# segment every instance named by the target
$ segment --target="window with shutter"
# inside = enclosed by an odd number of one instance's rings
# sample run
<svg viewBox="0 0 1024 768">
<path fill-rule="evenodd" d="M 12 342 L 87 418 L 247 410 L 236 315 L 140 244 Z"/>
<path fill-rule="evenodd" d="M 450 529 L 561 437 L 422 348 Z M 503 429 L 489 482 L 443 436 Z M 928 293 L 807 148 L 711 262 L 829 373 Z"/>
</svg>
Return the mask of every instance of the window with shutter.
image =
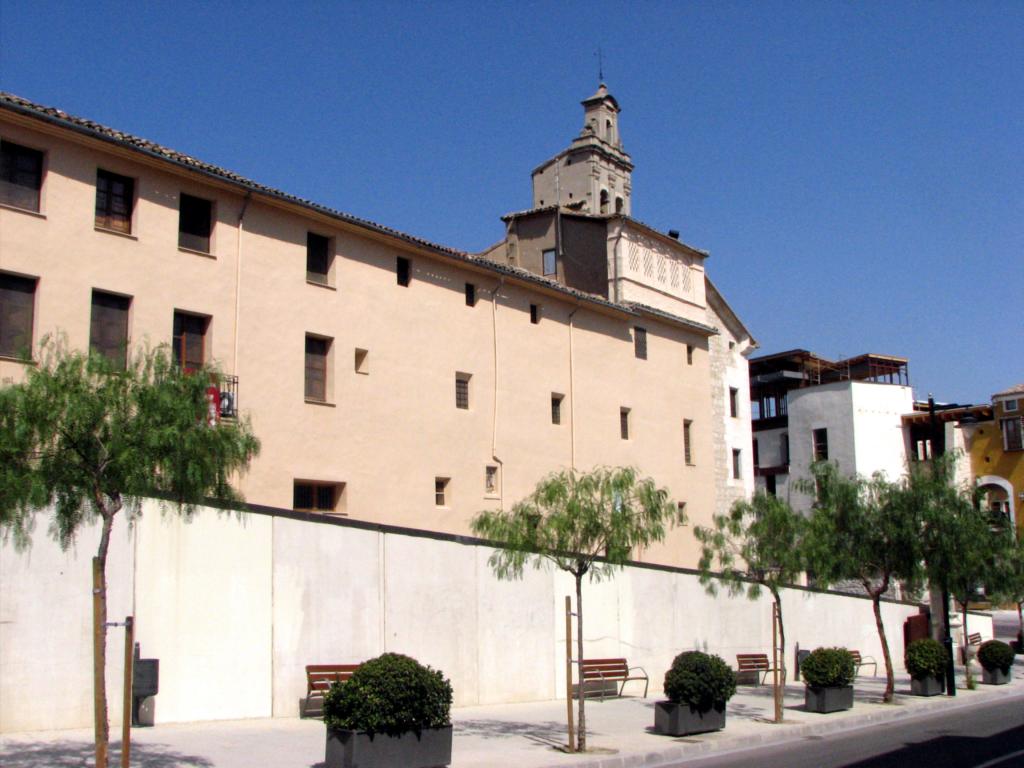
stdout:
<svg viewBox="0 0 1024 768">
<path fill-rule="evenodd" d="M 127 361 L 128 323 L 131 298 L 93 290 L 92 299 L 90 333 L 90 349 L 107 358 L 118 368 L 124 370 Z"/>
<path fill-rule="evenodd" d="M 212 226 L 212 202 L 182 193 L 180 197 L 179 208 L 179 247 L 206 253 L 210 253 Z"/>
<path fill-rule="evenodd" d="M 205 362 L 205 340 L 209 322 L 209 317 L 175 311 L 174 316 L 173 339 L 173 354 L 176 363 L 187 371 L 192 371 L 201 368 Z"/>
<path fill-rule="evenodd" d="M 312 401 L 327 402 L 327 365 L 330 342 L 328 339 L 306 335 L 305 341 L 305 398 Z"/>
<path fill-rule="evenodd" d="M 134 202 L 134 179 L 102 170 L 97 170 L 95 223 L 96 227 L 123 233 L 130 234 L 132 229 L 132 217 Z"/>
<path fill-rule="evenodd" d="M 0 356 L 30 359 L 31 354 L 34 313 L 34 302 L 37 279 L 7 274 L 0 274 Z"/>
<path fill-rule="evenodd" d="M 43 164 L 43 152 L 0 140 L 0 203 L 36 212 L 40 211 L 40 198 Z"/>
</svg>

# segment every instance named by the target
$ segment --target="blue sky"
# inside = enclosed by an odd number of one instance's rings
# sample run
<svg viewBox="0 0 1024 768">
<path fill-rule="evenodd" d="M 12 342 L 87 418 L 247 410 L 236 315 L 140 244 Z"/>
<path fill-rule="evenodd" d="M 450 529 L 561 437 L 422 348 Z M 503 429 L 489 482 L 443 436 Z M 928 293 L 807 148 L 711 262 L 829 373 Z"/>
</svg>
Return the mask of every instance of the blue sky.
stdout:
<svg viewBox="0 0 1024 768">
<path fill-rule="evenodd" d="M 622 107 L 620 134 L 634 161 L 633 215 L 659 229 L 678 229 L 686 242 L 711 252 L 707 271 L 768 353 L 801 346 L 828 357 L 872 352 L 907 356 L 917 396 L 976 403 L 1024 377 L 1024 3 L 659 2 L 87 3 L 0 0 L 0 88 L 151 139 L 290 192 L 453 247 L 477 251 L 502 237 L 500 214 L 530 206 L 530 170 L 565 146 L 583 124 L 579 101 L 597 88 L 597 47 L 603 50 L 605 80 Z"/>
</svg>

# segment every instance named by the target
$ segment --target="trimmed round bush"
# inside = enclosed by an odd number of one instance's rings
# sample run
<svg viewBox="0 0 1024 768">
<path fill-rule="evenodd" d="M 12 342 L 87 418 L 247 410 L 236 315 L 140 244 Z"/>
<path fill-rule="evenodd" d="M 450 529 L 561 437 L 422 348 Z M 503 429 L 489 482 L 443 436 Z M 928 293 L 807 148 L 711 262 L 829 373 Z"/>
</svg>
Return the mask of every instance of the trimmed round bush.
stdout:
<svg viewBox="0 0 1024 768">
<path fill-rule="evenodd" d="M 1014 662 L 1015 652 L 1009 644 L 996 640 L 990 640 L 981 644 L 978 650 L 977 657 L 980 664 L 989 671 L 1001 670 L 1003 674 L 1008 674 Z"/>
<path fill-rule="evenodd" d="M 811 652 L 800 664 L 800 672 L 804 679 L 807 686 L 814 688 L 837 687 L 849 686 L 855 678 L 855 666 L 852 654 L 845 648 L 833 647 L 835 648 L 819 648 Z"/>
<path fill-rule="evenodd" d="M 665 674 L 664 691 L 669 700 L 678 704 L 685 703 L 701 711 L 722 707 L 736 692 L 735 674 L 721 657 L 696 651 L 687 651 L 676 656 L 671 667 Z"/>
<path fill-rule="evenodd" d="M 906 650 L 904 660 L 906 669 L 913 679 L 922 680 L 931 677 L 940 678 L 944 676 L 947 662 L 947 656 L 944 646 L 939 642 L 931 638 L 921 638 L 910 643 Z"/>
<path fill-rule="evenodd" d="M 360 665 L 346 683 L 334 683 L 325 696 L 323 710 L 325 724 L 329 729 L 363 731 L 372 734 L 379 732 L 391 735 L 450 725 L 450 712 L 452 701 L 452 689 L 450 683 L 441 672 L 430 668 L 405 655 L 387 652 Z"/>
</svg>

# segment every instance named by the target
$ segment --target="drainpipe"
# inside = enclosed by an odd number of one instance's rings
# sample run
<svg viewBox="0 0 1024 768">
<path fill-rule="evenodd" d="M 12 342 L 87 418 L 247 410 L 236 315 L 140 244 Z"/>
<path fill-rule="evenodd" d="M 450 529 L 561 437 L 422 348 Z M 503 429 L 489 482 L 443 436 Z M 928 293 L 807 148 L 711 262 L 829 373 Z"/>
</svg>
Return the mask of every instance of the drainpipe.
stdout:
<svg viewBox="0 0 1024 768">
<path fill-rule="evenodd" d="M 242 235 L 244 227 L 244 219 L 251 197 L 251 192 L 246 192 L 238 218 L 236 232 L 236 271 L 234 321 L 233 357 L 232 362 L 234 375 L 238 375 L 239 324 L 240 320 L 240 288 L 242 253 Z"/>
<path fill-rule="evenodd" d="M 580 308 L 578 303 L 576 307 L 568 316 L 569 324 L 569 392 L 570 444 L 570 469 L 574 472 L 576 468 L 575 453 L 575 430 L 574 407 L 575 402 L 574 383 L 573 354 L 573 317 Z"/>
<path fill-rule="evenodd" d="M 498 292 L 504 283 L 505 278 L 501 277 L 492 291 L 492 338 L 493 360 L 493 387 L 492 410 L 492 437 L 491 456 L 499 468 L 498 486 L 499 508 L 503 508 L 504 500 L 504 473 L 503 462 L 496 453 L 496 440 L 498 397 L 498 347 L 496 321 L 496 312 Z"/>
</svg>

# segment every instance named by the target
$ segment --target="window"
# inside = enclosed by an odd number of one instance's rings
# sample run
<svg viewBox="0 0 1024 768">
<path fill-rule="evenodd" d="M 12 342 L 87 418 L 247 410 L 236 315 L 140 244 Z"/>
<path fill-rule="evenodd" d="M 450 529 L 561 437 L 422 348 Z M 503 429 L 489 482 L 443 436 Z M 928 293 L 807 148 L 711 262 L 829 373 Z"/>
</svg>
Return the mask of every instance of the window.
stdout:
<svg viewBox="0 0 1024 768">
<path fill-rule="evenodd" d="M 90 350 L 105 357 L 119 369 L 125 369 L 127 358 L 129 309 L 132 300 L 128 297 L 93 290 L 92 297 L 90 332 Z"/>
<path fill-rule="evenodd" d="M 476 303 L 476 297 L 475 284 L 466 282 L 465 285 L 465 300 L 466 306 L 473 307 Z"/>
<path fill-rule="evenodd" d="M 816 461 L 826 461 L 829 457 L 827 428 L 813 429 L 813 459 Z"/>
<path fill-rule="evenodd" d="M 498 492 L 498 467 L 494 465 L 487 465 L 485 468 L 485 494 L 490 495 L 496 495 Z"/>
<path fill-rule="evenodd" d="M 687 465 L 693 465 L 692 456 L 692 420 L 686 419 L 688 420 L 684 420 L 683 430 L 684 446 L 684 460 Z"/>
<path fill-rule="evenodd" d="M 406 287 L 410 284 L 411 270 L 411 260 L 400 256 L 396 258 L 396 281 L 398 285 Z"/>
<path fill-rule="evenodd" d="M 755 467 L 759 467 L 759 444 L 757 439 L 755 438 L 752 443 L 753 453 L 753 462 Z"/>
<path fill-rule="evenodd" d="M 777 496 L 777 477 L 773 474 L 765 476 L 765 489 L 767 493 L 772 496 Z"/>
<path fill-rule="evenodd" d="M 543 276 L 552 276 L 556 275 L 557 269 L 556 251 L 553 248 L 548 250 L 544 250 L 542 254 L 542 260 Z"/>
<path fill-rule="evenodd" d="M 295 480 L 293 488 L 293 508 L 298 511 L 309 511 L 344 514 L 344 483 L 329 482 L 305 481 Z"/>
<path fill-rule="evenodd" d="M 557 425 L 561 424 L 561 411 L 562 401 L 564 396 L 558 393 L 552 393 L 551 398 L 551 423 Z"/>
<path fill-rule="evenodd" d="M 615 212 L 621 214 L 624 209 L 624 202 L 622 197 L 617 196 L 615 200 Z"/>
<path fill-rule="evenodd" d="M 609 194 L 607 190 L 602 189 L 600 193 L 600 214 L 607 214 L 609 205 Z"/>
<path fill-rule="evenodd" d="M 354 354 L 354 369 L 356 373 L 367 375 L 369 373 L 368 360 L 368 350 L 356 348 Z"/>
<path fill-rule="evenodd" d="M 455 384 L 455 397 L 456 407 L 460 409 L 469 409 L 469 386 L 471 375 L 464 373 L 456 373 Z"/>
<path fill-rule="evenodd" d="M 173 353 L 176 364 L 188 371 L 196 370 L 202 367 L 205 361 L 206 335 L 209 323 L 209 317 L 175 311 L 173 319 Z"/>
<path fill-rule="evenodd" d="M 1024 450 L 1024 435 L 1022 435 L 1022 418 L 1014 418 L 1002 419 L 1000 423 L 1003 439 L 1003 446 L 1005 451 L 1017 451 Z"/>
<path fill-rule="evenodd" d="M 741 479 L 741 449 L 732 449 L 732 475 L 733 479 Z"/>
<path fill-rule="evenodd" d="M 1003 406 L 1004 412 L 1017 412 L 1019 407 L 1019 399 L 1008 399 L 1003 402 Z"/>
<path fill-rule="evenodd" d="M 211 201 L 195 197 L 182 192 L 180 196 L 179 211 L 179 234 L 178 243 L 179 247 L 210 254 L 212 225 L 212 211 L 213 205 Z"/>
<path fill-rule="evenodd" d="M 693 357 L 694 347 L 688 343 L 686 349 L 687 360 L 687 364 L 692 366 L 693 362 Z"/>
<path fill-rule="evenodd" d="M 95 227 L 127 234 L 132 232 L 132 217 L 134 205 L 134 179 L 99 169 L 97 173 L 95 211 Z"/>
<path fill-rule="evenodd" d="M 34 303 L 37 279 L 0 273 L 0 356 L 31 359 L 31 352 L 34 317 Z"/>
<path fill-rule="evenodd" d="M 331 342 L 329 338 L 307 335 L 305 337 L 305 380 L 304 395 L 306 400 L 316 402 L 328 402 L 328 364 Z"/>
<path fill-rule="evenodd" d="M 789 465 L 790 461 L 790 450 L 788 433 L 782 433 L 780 436 L 780 453 L 783 465 Z"/>
<path fill-rule="evenodd" d="M 646 329 L 639 327 L 634 327 L 634 346 L 635 358 L 647 360 L 647 334 Z"/>
<path fill-rule="evenodd" d="M 331 239 L 308 231 L 307 235 L 306 280 L 311 283 L 322 285 L 330 285 L 330 270 L 333 259 L 333 251 Z"/>
<path fill-rule="evenodd" d="M 683 520 L 683 524 L 685 524 L 685 518 L 687 506 L 687 502 L 683 501 L 677 501 L 677 511 L 679 519 Z"/>
<path fill-rule="evenodd" d="M 730 414 L 732 418 L 738 417 L 738 388 L 729 388 L 729 400 Z"/>
<path fill-rule="evenodd" d="M 36 212 L 40 211 L 40 194 L 42 178 L 43 160 L 43 152 L 5 141 L 0 141 L 0 203 Z"/>
<path fill-rule="evenodd" d="M 620 408 L 620 435 L 622 440 L 628 440 L 630 431 L 629 429 L 630 425 L 630 408 Z"/>
<path fill-rule="evenodd" d="M 445 477 L 435 477 L 435 506 L 442 507 L 446 506 L 446 499 L 447 491 L 450 479 Z"/>
<path fill-rule="evenodd" d="M 530 304 L 530 322 L 533 324 L 538 324 L 541 316 L 541 309 L 539 305 L 535 304 Z"/>
</svg>

